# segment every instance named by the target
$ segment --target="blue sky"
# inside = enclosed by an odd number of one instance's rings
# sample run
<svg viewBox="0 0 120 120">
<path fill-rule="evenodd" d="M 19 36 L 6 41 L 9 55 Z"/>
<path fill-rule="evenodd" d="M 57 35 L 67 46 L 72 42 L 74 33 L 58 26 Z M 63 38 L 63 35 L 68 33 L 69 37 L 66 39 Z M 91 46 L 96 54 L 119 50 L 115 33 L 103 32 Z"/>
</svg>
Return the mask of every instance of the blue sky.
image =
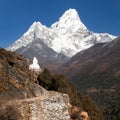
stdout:
<svg viewBox="0 0 120 120">
<path fill-rule="evenodd" d="M 8 46 L 14 42 L 16 40 L 21 37 L 21 36 L 29 27 L 34 21 L 39 21 L 43 24 L 49 27 L 52 24 L 57 21 L 62 14 L 67 10 L 70 8 L 73 8 L 77 10 L 80 17 L 82 21 L 87 27 L 89 30 L 100 33 L 101 32 L 107 32 L 114 35 L 120 35 L 120 0 L 0 0 L 0 47 L 4 48 Z"/>
</svg>

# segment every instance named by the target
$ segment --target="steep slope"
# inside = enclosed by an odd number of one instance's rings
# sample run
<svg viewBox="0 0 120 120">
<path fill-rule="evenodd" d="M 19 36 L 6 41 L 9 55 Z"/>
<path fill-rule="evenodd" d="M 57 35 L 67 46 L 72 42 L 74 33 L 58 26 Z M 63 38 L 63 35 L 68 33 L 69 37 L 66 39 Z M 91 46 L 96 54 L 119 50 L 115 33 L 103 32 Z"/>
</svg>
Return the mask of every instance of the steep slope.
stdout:
<svg viewBox="0 0 120 120">
<path fill-rule="evenodd" d="M 42 65 L 40 66 L 44 68 L 45 67 L 49 67 L 50 65 L 52 70 L 52 67 L 57 66 L 60 64 L 64 63 L 63 62 L 68 60 L 68 56 L 67 58 L 65 55 L 57 53 L 52 49 L 45 44 L 41 39 L 37 39 L 35 40 L 29 44 L 25 47 L 22 47 L 16 50 L 16 52 L 20 53 L 21 54 L 25 56 L 23 57 L 25 57 L 32 61 L 32 60 L 34 57 L 35 55 L 39 61 L 39 64 Z"/>
<path fill-rule="evenodd" d="M 51 39 L 49 36 L 51 35 L 49 35 L 50 33 L 49 28 L 48 28 L 40 23 L 41 22 L 34 22 L 30 27 L 27 32 L 22 35 L 24 36 L 21 36 L 21 38 L 14 42 L 8 49 L 12 51 L 14 51 L 22 47 L 25 47 L 30 43 L 39 38 L 40 39 L 45 40 L 46 44 L 48 42 L 49 45 L 51 43 L 49 43 Z"/>
<path fill-rule="evenodd" d="M 40 23 L 41 22 L 34 22 L 33 24 L 23 36 L 12 44 L 12 45 L 8 47 L 8 50 L 15 51 L 23 47 L 27 47 L 30 44 L 37 39 L 42 40 L 42 42 L 48 46 L 49 48 L 53 49 L 56 53 L 66 55 L 64 56 L 71 57 L 81 50 L 86 49 L 92 46 L 97 43 L 112 41 L 111 40 L 116 37 L 106 33 L 97 34 L 99 33 L 93 33 L 93 32 L 88 30 L 86 26 L 82 23 L 76 10 L 74 9 L 69 9 L 60 17 L 59 21 L 55 23 L 49 28 L 48 28 Z M 21 53 L 24 55 L 24 52 Z"/>
<path fill-rule="evenodd" d="M 69 57 L 71 57 L 82 50 L 86 49 L 97 43 L 106 42 L 110 41 L 115 37 L 106 33 L 102 34 L 104 33 L 99 34 L 97 33 L 93 33 L 93 32 L 88 30 L 86 26 L 84 25 L 80 19 L 80 18 L 76 10 L 74 9 L 69 9 L 60 17 L 58 22 L 54 23 L 51 27 L 52 31 L 57 34 L 56 35 L 53 41 L 52 40 L 53 45 L 52 47 L 56 52 L 60 52 L 64 54 Z"/>
<path fill-rule="evenodd" d="M 73 83 L 84 93 L 88 94 L 95 99 L 97 103 L 103 107 L 104 112 L 106 119 L 106 120 L 110 119 L 108 120 L 118 119 L 119 117 L 120 112 L 117 111 L 120 109 L 118 106 L 118 108 L 114 107 L 117 106 L 119 104 L 118 102 L 120 91 L 120 46 L 120 36 L 113 41 L 108 43 L 100 43 L 86 50 L 79 53 L 73 57 L 71 58 L 72 59 L 62 66 L 61 71 L 62 73 L 72 80 Z M 112 111 L 115 110 L 112 114 L 111 110 Z"/>
<path fill-rule="evenodd" d="M 71 58 L 69 61 L 62 65 L 62 67 L 64 70 L 63 74 L 64 73 L 71 78 L 72 78 L 77 75 L 80 76 L 80 75 L 84 75 L 84 77 L 91 79 L 88 77 L 105 72 L 111 73 L 110 74 L 111 76 L 116 77 L 120 77 L 119 71 L 120 67 L 119 64 L 120 56 L 119 52 L 120 46 L 120 37 L 119 37 L 114 40 L 114 41 L 106 43 L 101 43 L 97 44 L 94 46 L 84 51 L 80 52 Z"/>
<path fill-rule="evenodd" d="M 79 115 L 80 117 L 79 111 L 83 110 L 82 109 L 87 112 L 89 116 L 89 120 L 102 120 L 104 119 L 101 109 L 100 111 L 100 107 L 96 105 L 95 104 L 91 98 L 87 96 L 80 93 L 70 81 L 66 79 L 63 75 L 59 74 L 54 74 L 56 75 L 51 74 L 48 69 L 44 69 L 44 71 L 40 74 L 38 76 L 38 81 L 40 85 L 48 90 L 52 90 L 68 94 L 70 98 L 71 104 L 73 105 L 72 110 L 69 111 L 71 111 L 71 115 L 74 120 L 78 119 L 79 120 Z M 88 118 L 84 119 L 87 120 L 87 119 Z"/>
<path fill-rule="evenodd" d="M 95 120 L 93 119 L 96 118 L 96 120 L 103 120 L 103 118 L 102 114 L 99 109 L 93 102 L 90 98 L 79 94 L 79 98 L 78 95 L 75 102 L 73 96 L 77 96 L 77 92 L 73 85 L 67 80 L 65 80 L 63 76 L 62 78 L 58 76 L 55 77 L 57 78 L 53 80 L 52 75 L 48 75 L 47 72 L 40 73 L 38 77 L 36 73 L 29 70 L 29 66 L 28 60 L 24 59 L 18 54 L 4 50 L 4 49 L 0 48 L 0 120 L 54 120 L 73 120 L 75 119 L 88 120 L 90 115 L 91 120 Z M 42 79 L 47 85 L 47 81 L 55 81 L 51 84 L 54 89 L 57 86 L 54 83 L 58 82 L 60 84 L 59 88 L 59 92 L 55 91 L 49 91 L 45 89 L 38 84 L 37 85 L 36 80 L 39 80 L 39 84 Z M 70 91 L 73 91 L 71 95 L 69 99 L 69 97 L 66 93 L 71 93 Z M 82 103 L 82 105 L 78 104 L 79 105 L 80 106 L 74 106 L 78 103 Z M 88 103 L 89 101 L 89 105 L 85 106 L 87 100 Z M 86 109 L 87 112 L 83 111 L 83 109 Z M 61 93 L 61 92 L 65 92 L 65 93 Z"/>
<path fill-rule="evenodd" d="M 44 88 L 34 82 L 38 79 L 37 78 L 36 74 L 32 72 L 28 69 L 28 62 L 19 55 L 15 53 L 6 51 L 6 50 L 0 48 L 0 120 L 11 120 L 37 120 L 64 119 L 69 120 L 70 116 L 68 110 L 67 103 L 69 103 L 69 98 L 67 94 L 64 94 L 52 91 L 48 91 L 44 89 Z"/>
</svg>

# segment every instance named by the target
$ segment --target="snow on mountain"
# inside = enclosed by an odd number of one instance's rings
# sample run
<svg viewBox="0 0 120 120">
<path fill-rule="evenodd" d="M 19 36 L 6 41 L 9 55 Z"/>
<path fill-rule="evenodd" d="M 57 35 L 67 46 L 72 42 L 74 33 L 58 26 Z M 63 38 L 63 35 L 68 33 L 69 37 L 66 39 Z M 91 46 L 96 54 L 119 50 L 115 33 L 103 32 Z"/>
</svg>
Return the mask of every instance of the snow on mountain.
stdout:
<svg viewBox="0 0 120 120">
<path fill-rule="evenodd" d="M 87 29 L 85 25 L 81 22 L 80 18 L 76 10 L 74 9 L 70 9 L 66 11 L 62 16 L 63 17 L 60 17 L 58 22 L 57 22 L 52 25 L 51 24 L 51 29 L 54 31 L 56 31 L 62 34 L 65 34 L 67 32 L 72 32 L 72 33 L 77 31 L 78 29 L 85 30 Z"/>
<path fill-rule="evenodd" d="M 16 41 L 10 46 L 9 46 L 8 50 L 15 51 L 20 48 L 22 47 L 26 47 L 29 44 L 36 39 L 39 39 L 43 41 L 48 47 L 52 48 L 55 52 L 64 54 L 65 55 L 69 57 L 71 57 L 80 51 L 88 48 L 96 44 L 97 43 L 102 43 L 111 41 L 116 37 L 107 33 L 95 33 L 91 31 L 89 31 L 85 25 L 82 22 L 76 10 L 74 9 L 69 9 L 58 19 L 60 20 L 55 23 L 49 28 L 39 22 L 34 22 L 30 28 L 28 30 L 21 38 Z"/>
<path fill-rule="evenodd" d="M 14 51 L 22 47 L 25 47 L 33 41 L 38 38 L 43 39 L 45 43 L 49 42 L 47 43 L 50 44 L 49 41 L 51 38 L 49 34 L 49 28 L 48 28 L 44 25 L 43 25 L 39 22 L 34 22 L 30 27 L 26 33 L 24 33 L 22 37 L 16 41 L 10 46 L 9 46 L 8 50 Z M 48 37 L 48 41 L 47 39 Z"/>
</svg>

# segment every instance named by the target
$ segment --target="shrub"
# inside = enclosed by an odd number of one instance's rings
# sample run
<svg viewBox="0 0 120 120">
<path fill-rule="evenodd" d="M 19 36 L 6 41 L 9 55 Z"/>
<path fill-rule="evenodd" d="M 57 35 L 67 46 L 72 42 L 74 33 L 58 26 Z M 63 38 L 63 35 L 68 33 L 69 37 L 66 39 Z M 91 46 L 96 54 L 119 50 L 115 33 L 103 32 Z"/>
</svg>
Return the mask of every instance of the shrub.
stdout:
<svg viewBox="0 0 120 120">
<path fill-rule="evenodd" d="M 39 85 L 43 86 L 44 88 L 48 90 L 52 90 L 68 94 L 70 98 L 70 101 L 73 106 L 77 106 L 78 107 L 82 110 L 82 109 L 87 112 L 91 116 L 91 120 L 104 120 L 102 112 L 101 113 L 100 109 L 89 97 L 82 94 L 75 88 L 73 84 L 62 75 L 53 75 L 48 71 L 50 70 L 45 69 L 43 72 L 38 75 L 38 81 Z M 72 117 L 74 118 L 79 116 L 79 114 L 75 113 L 74 113 Z"/>
<path fill-rule="evenodd" d="M 16 106 L 7 105 L 5 108 L 1 108 L 0 111 L 0 120 L 20 120 L 21 116 L 18 110 L 17 110 Z"/>
</svg>

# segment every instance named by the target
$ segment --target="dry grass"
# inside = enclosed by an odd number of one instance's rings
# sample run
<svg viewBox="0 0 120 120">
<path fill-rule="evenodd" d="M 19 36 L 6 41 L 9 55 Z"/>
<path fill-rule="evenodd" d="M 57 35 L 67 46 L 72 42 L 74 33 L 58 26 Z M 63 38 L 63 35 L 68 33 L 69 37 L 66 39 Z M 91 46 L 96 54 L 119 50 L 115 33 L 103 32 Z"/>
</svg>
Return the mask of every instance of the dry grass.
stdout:
<svg viewBox="0 0 120 120">
<path fill-rule="evenodd" d="M 21 116 L 16 106 L 12 104 L 13 105 L 6 105 L 1 107 L 0 110 L 0 120 L 20 120 L 21 118 Z"/>
</svg>

